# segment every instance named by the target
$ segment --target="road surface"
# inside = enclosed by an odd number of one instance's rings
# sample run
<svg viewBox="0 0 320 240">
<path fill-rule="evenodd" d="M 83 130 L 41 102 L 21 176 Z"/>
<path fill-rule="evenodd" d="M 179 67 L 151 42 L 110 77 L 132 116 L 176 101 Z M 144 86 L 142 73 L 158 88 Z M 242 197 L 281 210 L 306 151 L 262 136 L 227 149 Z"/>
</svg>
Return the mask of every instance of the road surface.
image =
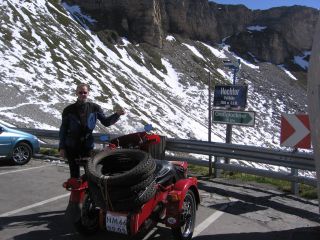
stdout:
<svg viewBox="0 0 320 240">
<path fill-rule="evenodd" d="M 221 179 L 210 180 L 206 179 L 199 179 L 199 187 L 202 200 L 197 213 L 197 220 L 193 239 L 198 240 L 220 239 L 237 240 L 249 239 L 314 240 L 320 240 L 320 224 L 317 201 L 309 201 L 294 196 L 288 195 L 266 186 L 254 184 L 243 184 L 233 181 Z M 25 166 L 11 166 L 1 160 L 0 171 L 1 190 L 0 195 L 0 240 L 25 240 L 29 239 L 36 240 L 52 239 L 56 240 L 69 239 L 93 239 L 98 240 L 106 239 L 105 233 L 100 233 L 92 237 L 84 237 L 76 233 L 65 214 L 69 195 L 61 185 L 69 176 L 67 165 L 55 159 L 41 158 L 43 159 L 34 159 Z M 162 226 L 158 226 L 142 237 L 144 240 L 151 239 L 173 239 L 170 230 Z M 125 237 L 110 234 L 107 239 L 126 239 Z"/>
</svg>

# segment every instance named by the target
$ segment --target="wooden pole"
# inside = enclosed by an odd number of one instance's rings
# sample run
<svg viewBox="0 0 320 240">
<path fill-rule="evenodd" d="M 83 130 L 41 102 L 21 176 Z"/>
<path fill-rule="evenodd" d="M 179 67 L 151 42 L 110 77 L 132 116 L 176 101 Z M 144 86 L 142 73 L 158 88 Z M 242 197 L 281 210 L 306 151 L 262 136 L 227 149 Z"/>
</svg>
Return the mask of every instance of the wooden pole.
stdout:
<svg viewBox="0 0 320 240">
<path fill-rule="evenodd" d="M 308 106 L 310 123 L 311 131 L 311 135 L 316 166 L 317 184 L 318 189 L 319 211 L 320 214 L 320 18 L 319 18 L 315 34 L 313 40 L 313 44 L 310 61 L 310 64 L 308 72 Z"/>
</svg>

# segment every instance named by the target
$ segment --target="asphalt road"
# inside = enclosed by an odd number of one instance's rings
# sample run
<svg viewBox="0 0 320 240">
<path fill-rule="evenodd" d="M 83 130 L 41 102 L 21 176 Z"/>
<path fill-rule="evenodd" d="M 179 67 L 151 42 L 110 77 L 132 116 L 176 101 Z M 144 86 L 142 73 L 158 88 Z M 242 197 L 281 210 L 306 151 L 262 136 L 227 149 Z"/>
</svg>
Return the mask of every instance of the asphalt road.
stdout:
<svg viewBox="0 0 320 240">
<path fill-rule="evenodd" d="M 193 239 L 200 240 L 219 239 L 238 240 L 251 239 L 312 240 L 320 240 L 320 228 L 319 209 L 316 201 L 309 201 L 293 196 L 284 194 L 266 186 L 252 184 L 248 185 L 221 179 L 214 180 L 199 180 L 199 187 L 202 200 L 197 213 L 196 226 Z M 92 237 L 84 237 L 75 232 L 65 213 L 68 202 L 68 193 L 61 185 L 68 177 L 68 169 L 66 165 L 57 161 L 45 161 L 48 159 L 34 160 L 23 166 L 11 166 L 4 161 L 0 161 L 0 240 L 6 240 L 10 239 L 19 240 L 52 239 L 56 240 L 69 239 L 93 239 L 97 240 L 108 239 L 127 239 L 118 235 L 109 234 L 107 238 L 104 232 L 99 233 Z M 143 240 L 152 239 L 172 239 L 170 229 L 160 225 L 153 229 L 146 235 L 142 236 Z"/>
</svg>

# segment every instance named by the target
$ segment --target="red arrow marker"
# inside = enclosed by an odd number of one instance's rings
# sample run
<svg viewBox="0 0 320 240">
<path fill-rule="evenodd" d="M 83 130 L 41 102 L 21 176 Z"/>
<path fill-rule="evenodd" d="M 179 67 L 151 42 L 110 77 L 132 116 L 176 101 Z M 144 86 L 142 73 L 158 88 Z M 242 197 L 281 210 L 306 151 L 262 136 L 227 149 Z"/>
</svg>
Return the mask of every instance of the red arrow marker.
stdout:
<svg viewBox="0 0 320 240">
<path fill-rule="evenodd" d="M 311 148 L 311 143 L 310 128 L 309 119 L 308 115 L 302 114 L 283 114 L 281 118 L 281 133 L 280 144 L 283 146 L 299 148 Z"/>
</svg>

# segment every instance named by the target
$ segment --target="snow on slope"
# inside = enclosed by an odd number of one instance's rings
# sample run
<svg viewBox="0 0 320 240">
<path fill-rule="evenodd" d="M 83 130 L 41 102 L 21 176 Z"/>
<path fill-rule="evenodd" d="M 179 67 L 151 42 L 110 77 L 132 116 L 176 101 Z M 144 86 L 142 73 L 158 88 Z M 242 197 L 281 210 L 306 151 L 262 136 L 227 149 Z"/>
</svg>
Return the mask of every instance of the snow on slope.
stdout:
<svg viewBox="0 0 320 240">
<path fill-rule="evenodd" d="M 110 113 L 116 103 L 122 105 L 128 113 L 116 124 L 105 131 L 128 133 L 140 128 L 142 124 L 151 123 L 160 134 L 177 138 L 194 138 L 207 141 L 208 92 L 206 83 L 200 81 L 186 82 L 186 73 L 177 71 L 175 63 L 164 55 L 161 60 L 164 70 L 148 67 L 143 54 L 139 52 L 139 46 L 132 45 L 128 40 L 123 39 L 121 44 L 115 45 L 112 49 L 103 44 L 97 36 L 89 30 L 88 24 L 92 24 L 95 20 L 81 12 L 77 6 L 59 5 L 60 1 L 50 0 L 40 0 L 28 1 L 9 0 L 0 2 L 0 19 L 1 23 L 0 34 L 0 122 L 9 122 L 16 125 L 48 129 L 58 129 L 60 122 L 60 115 L 63 107 L 75 100 L 74 90 L 78 82 L 88 82 L 91 86 L 91 98 Z M 263 76 L 264 65 L 254 65 L 242 60 L 239 82 L 248 84 L 248 110 L 256 111 L 256 123 L 254 127 L 233 126 L 233 143 L 279 148 L 279 119 L 281 112 L 293 113 L 296 109 L 285 104 L 283 93 L 270 75 Z M 180 44 L 181 48 L 205 62 L 206 66 L 212 64 L 212 59 L 202 53 L 198 45 L 202 45 L 217 59 L 238 58 L 225 47 L 218 49 L 198 41 L 192 46 L 189 42 Z M 225 83 L 232 84 L 233 73 L 219 65 L 209 70 L 214 78 L 223 79 Z M 224 143 L 225 131 L 225 124 L 212 124 L 212 141 Z M 141 61 L 134 60 L 127 48 L 135 49 Z M 257 78 L 266 78 L 268 88 L 261 86 Z M 166 40 L 177 45 L 177 40 L 172 36 L 167 36 Z M 256 165 L 255 167 L 282 170 L 276 167 Z M 294 101 L 295 97 L 288 95 L 289 101 Z"/>
<path fill-rule="evenodd" d="M 38 111 L 48 113 L 59 122 L 61 109 L 56 108 L 60 104 L 66 105 L 75 100 L 73 92 L 77 82 L 82 81 L 90 83 L 91 87 L 91 95 L 103 108 L 111 110 L 115 102 L 126 108 L 128 114 L 113 128 L 123 132 L 130 132 L 138 125 L 152 122 L 156 129 L 171 136 L 178 135 L 185 138 L 190 129 L 197 129 L 197 138 L 204 139 L 206 135 L 205 123 L 200 123 L 189 117 L 195 115 L 192 111 L 186 111 L 183 106 L 176 106 L 172 104 L 171 99 L 188 102 L 188 91 L 178 84 L 179 75 L 165 58 L 161 60 L 167 69 L 167 73 L 161 73 L 161 77 L 150 72 L 148 68 L 135 62 L 126 52 L 124 46 L 115 46 L 120 56 L 108 48 L 82 23 L 82 29 L 64 9 L 53 1 L 44 1 L 38 0 L 33 2 L 9 1 L 2 3 L 1 16 L 7 19 L 7 23 L 1 30 L 0 41 L 1 47 L 0 66 L 3 70 L 0 82 L 10 87 L 17 88 L 25 97 L 24 101 L 10 107 L 10 111 L 20 108 L 24 105 L 37 105 Z M 31 116 L 21 116 L 15 113 L 8 113 L 9 108 L 2 106 L 0 114 L 3 118 L 12 119 L 19 123 L 31 123 Z M 63 5 L 76 17 L 92 22 L 90 17 L 81 15 L 79 7 Z M 33 125 L 44 128 L 57 128 L 59 125 L 49 126 L 33 115 L 35 121 Z M 178 127 L 172 128 L 175 124 Z"/>
<path fill-rule="evenodd" d="M 74 90 L 77 83 L 81 81 L 90 83 L 92 89 L 90 97 L 110 113 L 115 103 L 122 105 L 127 110 L 127 114 L 115 125 L 106 131 L 131 132 L 145 123 L 152 123 L 158 132 L 169 137 L 189 138 L 191 136 L 201 140 L 207 140 L 207 118 L 208 94 L 207 85 L 201 81 L 190 84 L 184 84 L 185 73 L 176 70 L 174 62 L 163 56 L 161 62 L 165 70 L 147 67 L 144 57 L 140 52 L 141 61 L 137 61 L 128 53 L 128 48 L 139 49 L 123 38 L 123 44 L 115 45 L 112 49 L 103 44 L 97 36 L 89 30 L 88 24 L 93 24 L 95 20 L 81 12 L 80 7 L 64 4 L 60 5 L 58 1 L 49 1 L 41 0 L 27 1 L 9 0 L 1 3 L 0 15 L 2 22 L 0 32 L 0 67 L 2 71 L 0 75 L 0 85 L 15 93 L 1 100 L 0 107 L 0 118 L 6 121 L 12 121 L 19 125 L 35 126 L 39 128 L 54 129 L 59 128 L 61 109 L 75 100 Z M 273 123 L 275 112 L 288 111 L 279 97 L 275 101 L 259 94 L 257 83 L 241 78 L 249 85 L 248 110 L 256 110 L 256 127 L 234 127 L 233 143 L 279 147 L 279 126 Z M 229 57 L 236 57 L 225 48 L 217 49 L 204 43 L 197 43 L 208 49 L 216 59 L 223 59 Z M 208 64 L 213 62 L 199 50 L 196 45 L 192 46 L 188 43 L 180 43 L 182 47 Z M 232 73 L 221 66 L 211 70 L 213 76 L 218 76 L 230 84 L 233 77 Z M 225 126 L 220 124 L 214 124 L 213 128 L 212 141 L 223 142 L 225 134 Z M 261 74 L 260 68 L 243 60 L 241 68 L 256 74 Z M 166 41 L 177 42 L 173 36 L 168 36 Z"/>
</svg>

